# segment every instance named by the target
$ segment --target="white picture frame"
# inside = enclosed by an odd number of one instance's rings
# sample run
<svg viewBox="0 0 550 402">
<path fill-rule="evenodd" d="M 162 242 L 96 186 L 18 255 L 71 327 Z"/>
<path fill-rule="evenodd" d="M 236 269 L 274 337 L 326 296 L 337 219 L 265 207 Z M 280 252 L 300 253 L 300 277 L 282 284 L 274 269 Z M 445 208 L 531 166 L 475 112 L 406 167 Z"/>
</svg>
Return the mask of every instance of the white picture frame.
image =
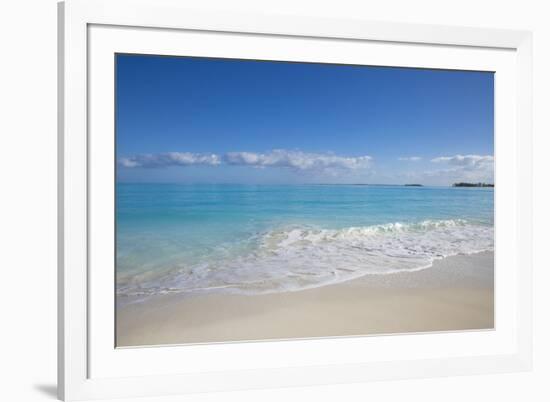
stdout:
<svg viewBox="0 0 550 402">
<path fill-rule="evenodd" d="M 331 20 L 279 15 L 247 15 L 186 9 L 180 0 L 70 0 L 59 4 L 59 267 L 58 390 L 60 399 L 69 400 L 124 397 L 140 397 L 198 392 L 367 381 L 374 380 L 491 373 L 529 370 L 531 366 L 531 260 L 532 256 L 531 79 L 532 38 L 530 32 L 345 20 Z M 369 60 L 359 60 L 359 64 L 378 63 L 385 65 L 488 70 L 497 72 L 495 125 L 496 178 L 507 178 L 496 192 L 496 265 L 503 268 L 496 272 L 496 322 L 495 331 L 302 340 L 128 349 L 115 349 L 113 339 L 113 295 L 99 298 L 93 295 L 114 285 L 112 271 L 94 268 L 97 260 L 113 258 L 108 246 L 92 248 L 112 229 L 100 222 L 112 222 L 112 161 L 98 163 L 112 156 L 112 95 L 114 78 L 108 66 L 114 52 L 131 51 L 146 53 L 230 56 L 234 54 L 252 58 L 354 62 L 357 48 L 369 49 Z M 304 47 L 307 41 L 309 52 L 300 52 Z"/>
</svg>

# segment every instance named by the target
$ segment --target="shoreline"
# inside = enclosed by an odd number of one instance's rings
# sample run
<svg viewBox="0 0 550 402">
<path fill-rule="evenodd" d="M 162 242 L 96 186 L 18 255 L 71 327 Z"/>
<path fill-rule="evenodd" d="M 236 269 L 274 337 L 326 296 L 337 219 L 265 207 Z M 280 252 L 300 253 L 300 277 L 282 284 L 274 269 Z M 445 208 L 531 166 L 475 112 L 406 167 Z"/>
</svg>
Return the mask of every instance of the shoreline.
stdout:
<svg viewBox="0 0 550 402">
<path fill-rule="evenodd" d="M 174 295 L 154 296 L 143 301 L 117 306 L 117 347 L 129 347 L 174 344 L 246 341 L 385 334 L 437 331 L 493 329 L 494 325 L 494 252 L 486 251 L 474 254 L 453 256 L 434 261 L 433 266 L 422 270 L 377 275 L 373 274 L 339 283 L 297 291 L 251 295 L 227 293 L 211 293 L 188 296 Z"/>
</svg>

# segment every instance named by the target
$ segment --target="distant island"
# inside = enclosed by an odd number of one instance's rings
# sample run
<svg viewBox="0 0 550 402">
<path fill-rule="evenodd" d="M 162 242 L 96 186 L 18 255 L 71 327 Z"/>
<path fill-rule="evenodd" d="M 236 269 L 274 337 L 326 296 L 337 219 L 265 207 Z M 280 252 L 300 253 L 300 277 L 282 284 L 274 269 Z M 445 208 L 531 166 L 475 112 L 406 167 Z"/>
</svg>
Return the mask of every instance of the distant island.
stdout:
<svg viewBox="0 0 550 402">
<path fill-rule="evenodd" d="M 494 187 L 494 184 L 482 183 L 474 183 L 461 182 L 457 183 L 454 183 L 453 186 L 454 187 Z"/>
<path fill-rule="evenodd" d="M 405 184 L 404 186 L 420 187 L 424 186 L 421 184 Z"/>
</svg>

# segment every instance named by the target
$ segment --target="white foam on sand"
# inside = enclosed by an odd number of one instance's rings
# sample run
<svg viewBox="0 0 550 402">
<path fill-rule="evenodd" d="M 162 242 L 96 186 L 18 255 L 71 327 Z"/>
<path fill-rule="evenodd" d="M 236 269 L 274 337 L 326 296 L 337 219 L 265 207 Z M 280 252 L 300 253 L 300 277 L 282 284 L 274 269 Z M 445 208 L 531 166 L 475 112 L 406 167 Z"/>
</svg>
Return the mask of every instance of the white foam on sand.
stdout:
<svg viewBox="0 0 550 402">
<path fill-rule="evenodd" d="M 411 224 L 395 223 L 362 227 L 350 227 L 342 229 L 325 229 L 306 227 L 290 227 L 259 234 L 247 240 L 247 247 L 238 244 L 239 253 L 222 253 L 221 257 L 193 266 L 180 266 L 157 275 L 152 272 L 127 278 L 117 284 L 117 295 L 122 296 L 143 296 L 172 293 L 218 291 L 251 294 L 269 293 L 302 290 L 341 282 L 372 274 L 378 275 L 419 270 L 431 267 L 435 260 L 449 256 L 494 250 L 494 231 L 492 226 L 476 224 L 461 220 L 438 220 Z"/>
</svg>

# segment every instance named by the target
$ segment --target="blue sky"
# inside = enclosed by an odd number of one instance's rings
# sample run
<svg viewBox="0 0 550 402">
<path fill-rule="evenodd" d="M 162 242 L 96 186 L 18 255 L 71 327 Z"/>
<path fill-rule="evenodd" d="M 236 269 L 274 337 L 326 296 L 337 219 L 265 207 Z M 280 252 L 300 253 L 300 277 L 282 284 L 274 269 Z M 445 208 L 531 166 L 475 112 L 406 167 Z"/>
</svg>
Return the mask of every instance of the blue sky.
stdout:
<svg viewBox="0 0 550 402">
<path fill-rule="evenodd" d="M 493 181 L 493 73 L 319 64 L 155 56 L 118 55 L 116 61 L 116 117 L 118 180 L 129 182 L 250 183 L 382 183 L 395 184 L 414 183 L 446 185 L 456 181 Z"/>
</svg>

